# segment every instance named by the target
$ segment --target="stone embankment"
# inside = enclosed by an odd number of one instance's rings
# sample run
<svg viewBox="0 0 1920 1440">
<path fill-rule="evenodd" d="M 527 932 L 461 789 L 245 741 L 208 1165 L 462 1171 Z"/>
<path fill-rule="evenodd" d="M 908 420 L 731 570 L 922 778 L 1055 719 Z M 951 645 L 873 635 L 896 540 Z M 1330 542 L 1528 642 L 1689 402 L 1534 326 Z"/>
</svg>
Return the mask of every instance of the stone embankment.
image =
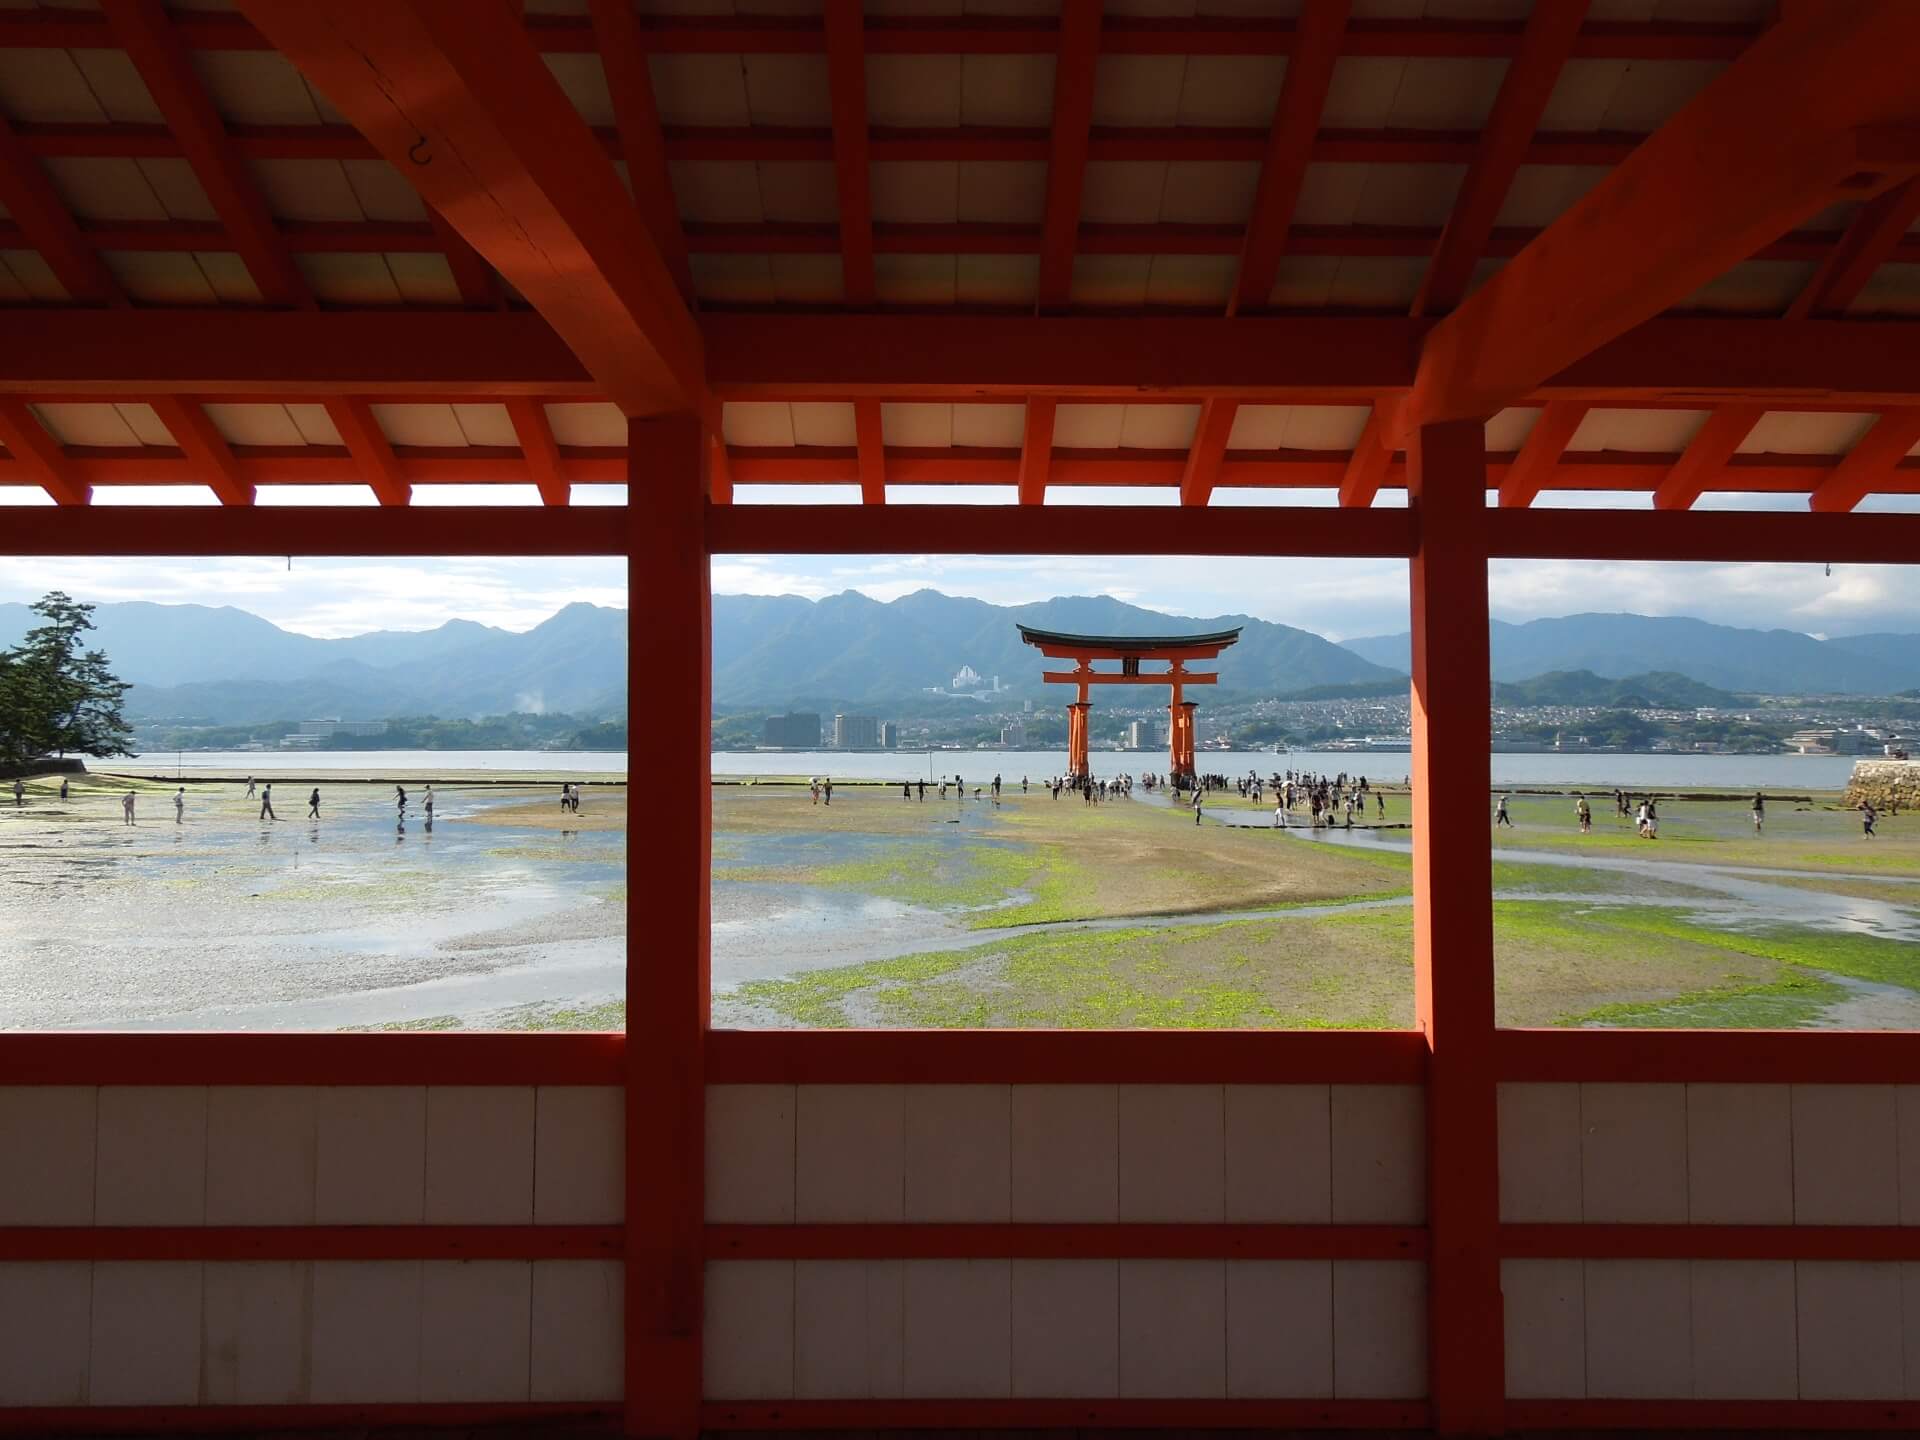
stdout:
<svg viewBox="0 0 1920 1440">
<path fill-rule="evenodd" d="M 1870 801 L 1879 809 L 1890 810 L 1897 799 L 1899 807 L 1920 809 L 1920 760 L 1896 760 L 1875 759 L 1856 761 L 1845 797 L 1847 806 L 1856 806 L 1863 801 Z"/>
</svg>

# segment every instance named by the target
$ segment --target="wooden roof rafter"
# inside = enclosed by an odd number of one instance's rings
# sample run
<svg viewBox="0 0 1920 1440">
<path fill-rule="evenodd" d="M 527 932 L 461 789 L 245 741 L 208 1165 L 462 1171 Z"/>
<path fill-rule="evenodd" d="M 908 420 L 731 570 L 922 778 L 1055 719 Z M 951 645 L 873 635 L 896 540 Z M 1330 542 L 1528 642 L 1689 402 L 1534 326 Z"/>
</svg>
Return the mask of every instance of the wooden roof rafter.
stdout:
<svg viewBox="0 0 1920 1440">
<path fill-rule="evenodd" d="M 695 293 L 685 237 L 676 200 L 639 16 L 630 0 L 589 0 L 589 11 L 595 42 L 603 65 L 633 196 L 655 245 L 690 305 Z"/>
<path fill-rule="evenodd" d="M 1096 69 L 1101 41 L 1103 0 L 1062 0 L 1052 102 L 1052 121 L 1047 149 L 1047 186 L 1038 254 L 1037 307 L 1042 311 L 1057 310 L 1070 303 L 1091 133 Z"/>
<path fill-rule="evenodd" d="M 871 306 L 876 297 L 863 12 L 861 0 L 825 0 L 829 95 L 832 117 L 832 145 L 844 296 L 849 306 Z"/>
<path fill-rule="evenodd" d="M 0 202 L 12 217 L 12 224 L 23 245 L 37 251 L 70 297 L 77 302 L 124 306 L 130 303 L 121 285 L 90 244 L 36 159 L 22 142 L 17 129 L 0 110 Z"/>
<path fill-rule="evenodd" d="M 571 487 L 566 477 L 551 426 L 543 406 L 533 400 L 515 397 L 504 402 L 518 441 L 529 477 L 538 488 L 543 504 L 550 506 L 563 506 L 570 503 Z"/>
<path fill-rule="evenodd" d="M 379 503 L 384 506 L 404 506 L 411 503 L 412 491 L 391 444 L 366 400 L 358 397 L 339 397 L 326 401 L 327 414 Z"/>
<path fill-rule="evenodd" d="M 176 395 L 157 396 L 149 403 L 189 463 L 224 506 L 251 506 L 255 499 L 255 487 L 242 472 L 230 444 L 206 412 L 199 398 Z"/>
<path fill-rule="evenodd" d="M 91 488 L 75 471 L 60 445 L 41 423 L 25 400 L 0 396 L 0 439 L 22 483 L 39 486 L 60 506 L 83 506 L 91 503 Z"/>
</svg>

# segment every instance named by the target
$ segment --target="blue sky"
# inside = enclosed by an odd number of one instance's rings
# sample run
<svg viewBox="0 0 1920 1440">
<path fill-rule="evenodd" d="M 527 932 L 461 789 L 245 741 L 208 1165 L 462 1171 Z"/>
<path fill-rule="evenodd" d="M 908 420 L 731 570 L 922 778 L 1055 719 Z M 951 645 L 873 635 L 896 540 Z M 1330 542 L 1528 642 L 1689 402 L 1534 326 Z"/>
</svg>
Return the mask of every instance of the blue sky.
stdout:
<svg viewBox="0 0 1920 1440">
<path fill-rule="evenodd" d="M 457 617 L 524 630 L 571 601 L 626 605 L 625 563 L 606 559 L 296 559 L 290 572 L 285 557 L 221 560 L 121 560 L 15 557 L 0 569 L 0 601 L 30 600 L 55 587 L 87 600 L 236 605 L 290 629 L 327 637 L 381 629 L 425 629 Z M 796 594 L 815 598 L 853 588 L 884 601 L 927 587 L 1010 605 L 1066 594 L 1106 593 L 1152 609 L 1199 616 L 1241 612 L 1343 638 L 1406 629 L 1407 567 L 1401 561 L 1106 556 L 978 557 L 927 554 L 891 556 L 718 556 L 714 562 L 714 589 L 720 593 Z M 1513 621 L 1591 610 L 1693 615 L 1723 623 L 1828 634 L 1920 630 L 1920 567 L 1836 566 L 1829 577 L 1820 565 L 1683 565 L 1505 562 L 1490 577 L 1494 614 Z M 1740 497 L 1746 506 L 1805 510 L 1803 497 Z M 1232 525 L 1231 513 L 1213 512 L 1207 526 Z M 889 497 L 908 504 L 920 497 L 907 491 Z M 1140 491 L 1118 497 L 1138 504 Z"/>
</svg>

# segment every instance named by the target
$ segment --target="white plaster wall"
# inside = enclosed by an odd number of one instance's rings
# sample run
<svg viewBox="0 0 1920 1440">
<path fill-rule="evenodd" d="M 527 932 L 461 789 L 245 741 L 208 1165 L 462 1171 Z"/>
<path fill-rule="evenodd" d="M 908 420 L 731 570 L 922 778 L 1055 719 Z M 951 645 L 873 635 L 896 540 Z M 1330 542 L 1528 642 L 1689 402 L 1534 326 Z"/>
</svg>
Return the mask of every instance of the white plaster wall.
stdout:
<svg viewBox="0 0 1920 1440">
<path fill-rule="evenodd" d="M 612 1087 L 0 1087 L 0 1226 L 129 1226 L 618 1224 L 623 1214 L 624 1168 L 623 1097 Z"/>
<path fill-rule="evenodd" d="M 141 1262 L 0 1262 L 0 1407 L 617 1400 L 623 1391 L 623 1267 L 616 1261 Z"/>
<path fill-rule="evenodd" d="M 1502 1084 L 1499 1094 L 1501 1214 L 1507 1223 L 1622 1223 L 1788 1225 L 1920 1225 L 1920 1085 Z"/>
<path fill-rule="evenodd" d="M 730 1261 L 708 1263 L 704 1339 L 706 1393 L 714 1399 L 1200 1397 L 1416 1398 L 1426 1393 L 1426 1269 L 1420 1262 L 1384 1261 L 1056 1260 Z"/>
<path fill-rule="evenodd" d="M 1424 1094 L 1412 1086 L 1030 1085 L 769 1085 L 709 1087 L 707 1114 L 707 1219 L 715 1223 L 952 1223 L 1175 1222 L 1420 1224 L 1426 1215 Z"/>
<path fill-rule="evenodd" d="M 1642 1398 L 1862 1400 L 1920 1399 L 1920 1264 L 1888 1262 L 1562 1259 L 1503 1262 L 1508 1395 L 1518 1398 Z"/>
</svg>

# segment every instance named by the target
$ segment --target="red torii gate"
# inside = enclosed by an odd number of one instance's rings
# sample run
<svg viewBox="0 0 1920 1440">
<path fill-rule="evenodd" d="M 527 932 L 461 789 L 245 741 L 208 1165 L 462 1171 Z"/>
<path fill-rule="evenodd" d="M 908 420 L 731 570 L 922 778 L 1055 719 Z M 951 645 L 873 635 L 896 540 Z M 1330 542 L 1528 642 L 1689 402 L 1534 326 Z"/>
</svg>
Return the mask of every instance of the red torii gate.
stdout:
<svg viewBox="0 0 1920 1440">
<path fill-rule="evenodd" d="M 1170 772 L 1177 782 L 1194 777 L 1194 701 L 1184 699 L 1184 686 L 1217 684 L 1217 672 L 1189 673 L 1184 667 L 1188 660 L 1212 659 L 1239 639 L 1240 627 L 1218 632 L 1172 636 L 1091 636 L 1045 631 L 1018 624 L 1022 639 L 1047 657 L 1075 660 L 1072 672 L 1042 672 L 1043 682 L 1077 684 L 1078 700 L 1069 704 L 1069 773 L 1077 782 L 1089 777 L 1088 687 L 1095 684 L 1165 684 L 1171 688 L 1169 738 Z M 1141 674 L 1141 659 L 1170 662 L 1168 671 Z M 1117 672 L 1094 670 L 1094 660 L 1119 660 L 1122 668 Z"/>
</svg>

